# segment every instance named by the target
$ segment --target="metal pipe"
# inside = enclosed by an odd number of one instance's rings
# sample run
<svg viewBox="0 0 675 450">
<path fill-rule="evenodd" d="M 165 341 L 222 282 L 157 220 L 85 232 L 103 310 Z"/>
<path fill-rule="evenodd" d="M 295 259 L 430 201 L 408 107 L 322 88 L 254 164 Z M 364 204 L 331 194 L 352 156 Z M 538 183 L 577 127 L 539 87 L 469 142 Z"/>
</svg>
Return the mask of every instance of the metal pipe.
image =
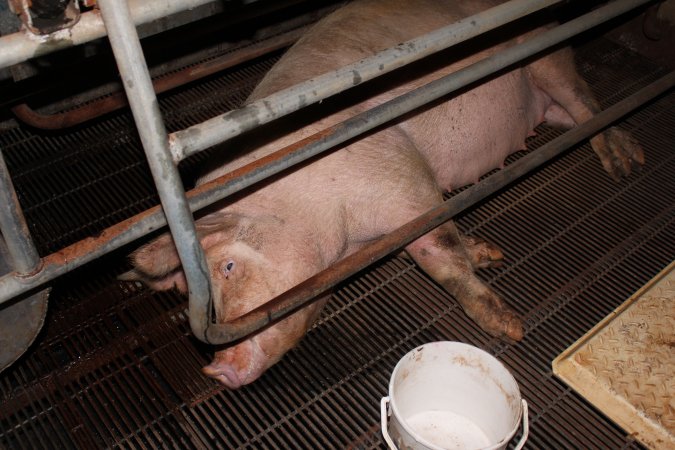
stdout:
<svg viewBox="0 0 675 450">
<path fill-rule="evenodd" d="M 572 129 L 544 145 L 538 149 L 451 198 L 375 242 L 369 244 L 326 269 L 280 295 L 263 305 L 241 316 L 226 323 L 210 325 L 207 331 L 208 342 L 222 344 L 240 339 L 272 323 L 285 317 L 312 302 L 319 299 L 319 295 L 334 287 L 341 281 L 367 267 L 374 262 L 399 249 L 445 222 L 465 209 L 488 197 L 497 191 L 560 154 L 572 146 L 598 132 L 626 114 L 669 89 L 675 84 L 675 70 L 645 88 L 596 115 L 590 120 Z"/>
<path fill-rule="evenodd" d="M 222 56 L 196 65 L 190 66 L 153 80 L 154 93 L 159 94 L 234 66 L 290 45 L 297 40 L 304 29 L 296 29 L 283 34 L 270 41 L 255 43 Z M 109 95 L 67 111 L 50 114 L 43 114 L 34 110 L 24 103 L 14 106 L 11 110 L 19 120 L 34 127 L 42 129 L 61 129 L 77 125 L 89 120 L 109 113 L 124 107 L 128 104 L 127 97 L 123 91 L 116 91 Z"/>
<path fill-rule="evenodd" d="M 198 338 L 204 340 L 206 328 L 211 321 L 211 293 L 209 273 L 203 250 L 197 238 L 195 226 L 178 170 L 172 159 L 168 144 L 168 136 L 162 118 L 136 30 L 131 20 L 129 8 L 126 1 L 114 0 L 99 0 L 98 2 L 134 118 L 172 236 L 187 279 L 190 307 L 190 323 L 193 331 Z"/>
<path fill-rule="evenodd" d="M 27 60 L 31 58 L 43 55 L 72 46 L 77 45 L 105 36 L 105 27 L 98 11 L 94 10 L 81 14 L 80 19 L 72 28 L 60 30 L 47 35 L 36 35 L 32 33 L 23 31 L 0 37 L 0 68 L 7 67 Z M 129 0 L 133 24 L 138 25 L 150 22 L 163 17 L 211 3 L 218 3 L 213 0 Z"/>
<path fill-rule="evenodd" d="M 19 277 L 33 275 L 40 267 L 40 259 L 27 225 L 2 153 L 0 151 L 0 206 L 0 231 L 6 242 L 13 268 Z"/>
<path fill-rule="evenodd" d="M 171 134 L 170 143 L 174 159 L 177 162 L 194 153 L 201 151 L 275 119 L 279 118 L 338 93 L 425 57 L 556 3 L 561 0 L 512 0 L 411 40 L 339 69 L 298 84 L 251 103 L 245 107 L 217 116 L 202 123 Z"/>
</svg>

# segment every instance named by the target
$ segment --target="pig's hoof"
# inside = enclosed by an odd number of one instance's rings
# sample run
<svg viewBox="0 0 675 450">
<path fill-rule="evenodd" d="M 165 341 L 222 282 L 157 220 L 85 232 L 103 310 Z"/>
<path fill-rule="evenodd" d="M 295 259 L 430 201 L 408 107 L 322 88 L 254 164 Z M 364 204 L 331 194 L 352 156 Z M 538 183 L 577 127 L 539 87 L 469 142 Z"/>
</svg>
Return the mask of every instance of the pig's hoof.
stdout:
<svg viewBox="0 0 675 450">
<path fill-rule="evenodd" d="M 489 294 L 480 296 L 473 301 L 470 305 L 465 305 L 465 311 L 482 329 L 492 335 L 512 342 L 522 340 L 524 334 L 521 320 L 516 313 L 507 306 L 494 294 Z"/>
<path fill-rule="evenodd" d="M 495 268 L 501 266 L 504 256 L 500 249 L 495 245 L 481 238 L 462 235 L 462 243 L 472 265 L 474 269 L 485 268 Z"/>
<path fill-rule="evenodd" d="M 633 165 L 644 165 L 644 154 L 643 150 L 631 134 L 617 127 L 611 127 L 601 134 L 591 139 L 591 143 L 594 150 L 600 158 L 604 168 L 614 180 L 619 181 L 621 177 L 630 175 Z"/>
</svg>

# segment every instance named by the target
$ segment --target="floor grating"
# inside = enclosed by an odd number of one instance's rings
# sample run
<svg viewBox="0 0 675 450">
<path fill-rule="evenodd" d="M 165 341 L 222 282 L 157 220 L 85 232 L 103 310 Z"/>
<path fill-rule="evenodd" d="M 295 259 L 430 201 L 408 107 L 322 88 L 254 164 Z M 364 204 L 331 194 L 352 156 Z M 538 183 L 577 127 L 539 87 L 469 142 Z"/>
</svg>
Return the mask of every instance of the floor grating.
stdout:
<svg viewBox="0 0 675 450">
<path fill-rule="evenodd" d="M 190 336 L 184 299 L 173 293 L 151 293 L 135 284 L 118 282 L 114 277 L 125 270 L 124 252 L 118 252 L 58 279 L 52 292 L 47 323 L 37 342 L 18 363 L 0 375 L 0 446 L 9 449 L 60 448 L 224 448 L 384 448 L 379 429 L 379 400 L 386 393 L 389 376 L 399 358 L 413 347 L 433 340 L 459 340 L 483 348 L 497 356 L 513 373 L 530 408 L 530 437 L 526 448 L 643 448 L 622 430 L 552 375 L 550 361 L 669 263 L 675 255 L 675 93 L 667 94 L 621 122 L 644 146 L 648 160 L 644 168 L 618 184 L 606 176 L 587 143 L 461 216 L 457 221 L 463 231 L 492 240 L 505 251 L 505 266 L 481 272 L 481 276 L 526 319 L 526 339 L 513 346 L 489 337 L 464 316 L 457 303 L 406 259 L 390 257 L 342 285 L 301 344 L 254 384 L 232 393 L 198 372 L 209 361 L 211 349 Z M 153 205 L 157 201 L 128 113 L 116 113 L 66 134 L 44 133 L 22 127 L 0 133 L 0 142 L 42 255 L 58 249 Z M 160 100 L 171 130 L 237 105 L 275 59 L 271 57 L 212 78 L 199 88 L 166 95 Z M 581 71 L 608 106 L 664 74 L 659 66 L 607 41 L 597 39 L 578 51 Z M 555 137 L 559 132 L 542 127 L 528 143 L 531 149 Z M 182 168 L 188 179 L 194 169 L 188 164 Z"/>
</svg>

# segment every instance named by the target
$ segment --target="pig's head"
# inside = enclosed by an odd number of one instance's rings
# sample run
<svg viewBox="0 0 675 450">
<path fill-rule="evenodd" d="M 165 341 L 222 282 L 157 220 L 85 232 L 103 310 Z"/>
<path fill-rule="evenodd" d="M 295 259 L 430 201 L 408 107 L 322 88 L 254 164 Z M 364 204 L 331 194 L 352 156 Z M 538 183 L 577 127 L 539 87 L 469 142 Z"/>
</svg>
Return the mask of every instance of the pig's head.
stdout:
<svg viewBox="0 0 675 450">
<path fill-rule="evenodd" d="M 253 219 L 238 215 L 218 212 L 196 221 L 198 235 L 205 252 L 209 269 L 217 321 L 221 323 L 240 316 L 273 298 L 317 271 L 313 258 L 302 245 L 294 245 L 293 239 L 286 239 L 284 222 L 272 217 L 257 217 Z M 274 324 L 228 348 L 216 351 L 211 364 L 203 368 L 203 373 L 218 380 L 230 388 L 236 388 L 254 381 L 268 368 L 274 364 L 299 341 L 317 316 L 323 302 L 313 304 Z M 140 280 L 155 290 L 177 289 L 183 293 L 187 293 L 187 285 L 173 241 L 168 233 L 135 251 L 131 257 L 134 268 L 132 278 Z"/>
</svg>

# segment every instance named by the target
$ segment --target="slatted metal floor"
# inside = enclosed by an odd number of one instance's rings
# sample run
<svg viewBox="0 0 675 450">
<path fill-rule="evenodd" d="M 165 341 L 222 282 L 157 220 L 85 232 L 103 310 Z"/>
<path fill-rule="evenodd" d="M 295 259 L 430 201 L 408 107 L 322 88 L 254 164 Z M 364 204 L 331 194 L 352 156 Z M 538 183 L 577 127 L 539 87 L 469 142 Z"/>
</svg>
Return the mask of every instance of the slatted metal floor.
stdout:
<svg viewBox="0 0 675 450">
<path fill-rule="evenodd" d="M 513 373 L 530 408 L 530 437 L 526 448 L 642 448 L 635 441 L 552 375 L 550 361 L 668 264 L 675 257 L 675 93 L 670 93 L 625 120 L 621 125 L 632 131 L 646 149 L 647 163 L 643 169 L 617 184 L 602 171 L 588 144 L 564 156 L 514 186 L 462 215 L 457 221 L 464 231 L 499 243 L 506 256 L 505 266 L 480 273 L 525 319 L 526 336 L 522 342 L 512 346 L 489 337 L 464 316 L 457 303 L 406 259 L 391 257 L 342 285 L 301 344 L 253 385 L 230 392 L 198 372 L 209 361 L 212 350 L 192 337 L 186 320 L 186 300 L 173 293 L 152 293 L 137 285 L 115 281 L 115 276 L 127 269 L 124 249 L 63 277 L 54 284 L 47 322 L 35 345 L 13 366 L 0 375 L 0 446 L 10 449 L 61 448 L 87 449 L 98 448 L 384 448 L 379 429 L 379 399 L 386 393 L 389 376 L 398 359 L 415 346 L 434 340 L 456 340 L 482 347 L 498 357 Z M 118 113 L 66 133 L 49 133 L 17 127 L 0 134 L 0 142 L 41 252 L 45 254 L 84 237 L 157 203 L 129 113 Z M 161 97 L 161 104 L 170 130 L 181 128 L 238 105 L 273 61 L 274 56 L 211 78 L 200 85 Z M 665 73 L 647 60 L 603 39 L 585 45 L 578 53 L 581 70 L 607 106 Z M 528 144 L 532 149 L 559 133 L 543 127 Z M 198 158 L 182 166 L 188 184 L 193 177 Z"/>
</svg>

